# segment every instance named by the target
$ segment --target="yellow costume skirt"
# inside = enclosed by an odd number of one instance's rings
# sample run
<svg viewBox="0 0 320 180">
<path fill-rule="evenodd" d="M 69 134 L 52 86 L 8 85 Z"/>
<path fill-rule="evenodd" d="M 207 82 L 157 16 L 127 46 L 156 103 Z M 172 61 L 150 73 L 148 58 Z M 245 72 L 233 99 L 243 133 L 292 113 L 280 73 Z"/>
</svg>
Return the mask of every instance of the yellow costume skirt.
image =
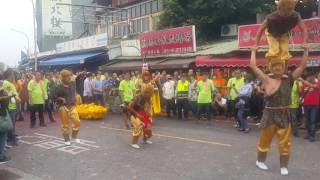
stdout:
<svg viewBox="0 0 320 180">
<path fill-rule="evenodd" d="M 159 91 L 155 91 L 153 95 L 151 100 L 152 104 L 152 110 L 153 114 L 160 114 L 161 112 L 160 96 L 160 95 Z"/>
</svg>

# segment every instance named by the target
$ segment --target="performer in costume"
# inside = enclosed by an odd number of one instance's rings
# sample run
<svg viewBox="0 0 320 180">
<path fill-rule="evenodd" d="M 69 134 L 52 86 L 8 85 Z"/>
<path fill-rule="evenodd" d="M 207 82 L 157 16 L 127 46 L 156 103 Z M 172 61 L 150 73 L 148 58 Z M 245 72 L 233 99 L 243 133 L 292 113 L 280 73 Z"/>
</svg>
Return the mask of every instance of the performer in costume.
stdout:
<svg viewBox="0 0 320 180">
<path fill-rule="evenodd" d="M 151 98 L 150 108 L 151 110 L 151 115 L 160 113 L 161 112 L 160 101 L 160 96 L 158 88 L 158 86 L 154 80 L 153 80 L 151 75 L 149 71 L 143 71 L 142 75 L 141 76 L 141 80 L 138 81 L 136 85 L 136 94 L 137 94 L 141 93 L 146 86 L 153 86 L 154 88 L 154 92 Z"/>
<path fill-rule="evenodd" d="M 62 125 L 63 136 L 65 141 L 65 145 L 71 145 L 70 138 L 69 124 L 71 121 L 72 125 L 72 138 L 76 143 L 80 143 L 80 141 L 77 137 L 80 129 L 80 120 L 75 106 L 77 102 L 76 97 L 76 92 L 75 83 L 72 79 L 72 74 L 70 71 L 66 70 L 62 70 L 60 74 L 61 74 L 62 84 L 60 84 L 57 88 L 56 95 L 58 102 L 60 106 L 59 109 L 59 113 Z"/>
<path fill-rule="evenodd" d="M 289 33 L 297 24 L 302 32 L 303 40 L 303 47 L 307 47 L 307 30 L 303 22 L 299 13 L 294 11 L 297 0 L 280 0 L 277 5 L 277 11 L 274 12 L 268 15 L 266 19 L 262 24 L 257 34 L 256 41 L 256 46 L 260 46 L 259 45 L 263 32 L 265 32 L 269 46 L 269 50 L 266 56 L 268 63 L 268 68 L 275 61 L 280 60 L 286 63 L 285 65 L 287 69 L 287 62 L 291 57 L 289 50 Z"/>
<path fill-rule="evenodd" d="M 151 98 L 154 92 L 154 87 L 151 85 L 145 85 L 145 86 L 141 92 L 135 96 L 135 97 L 128 107 L 124 107 L 128 110 L 127 111 L 131 113 L 131 123 L 133 127 L 132 137 L 133 136 L 131 147 L 138 149 L 141 147 L 138 144 L 139 139 L 142 134 L 143 134 L 143 139 L 144 143 L 148 144 L 152 144 L 152 143 L 149 139 L 151 138 L 152 134 L 152 128 L 151 130 L 152 122 L 152 118 L 150 113 L 151 109 L 150 108 Z"/>
<path fill-rule="evenodd" d="M 301 63 L 298 68 L 295 69 L 292 74 L 285 75 L 285 63 L 280 59 L 271 62 L 270 70 L 272 74 L 267 75 L 257 67 L 256 62 L 256 55 L 258 48 L 253 46 L 251 57 L 250 66 L 253 71 L 262 82 L 265 88 L 265 108 L 263 112 L 263 116 L 260 123 L 261 132 L 260 139 L 257 148 L 258 151 L 257 156 L 256 166 L 263 170 L 267 170 L 268 168 L 265 163 L 268 151 L 269 151 L 273 136 L 277 136 L 280 155 L 280 159 L 281 175 L 288 175 L 288 163 L 290 155 L 291 139 L 291 126 L 290 121 L 288 116 L 289 112 L 290 98 L 290 92 L 292 88 L 294 80 L 298 78 L 303 72 L 306 66 L 308 58 L 308 47 L 305 47 L 303 57 Z"/>
</svg>

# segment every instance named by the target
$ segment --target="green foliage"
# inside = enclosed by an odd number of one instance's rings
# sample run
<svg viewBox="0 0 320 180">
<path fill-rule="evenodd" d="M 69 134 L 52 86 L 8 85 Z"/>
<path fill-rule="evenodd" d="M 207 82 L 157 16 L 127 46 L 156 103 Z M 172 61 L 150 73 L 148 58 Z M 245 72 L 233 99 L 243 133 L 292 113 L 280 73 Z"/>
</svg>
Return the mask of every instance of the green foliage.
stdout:
<svg viewBox="0 0 320 180">
<path fill-rule="evenodd" d="M 201 40 L 210 40 L 215 38 L 220 35 L 220 31 L 221 25 L 234 23 L 238 24 L 242 24 L 255 23 L 256 13 L 262 13 L 268 11 L 270 11 L 273 6 L 267 3 L 267 0 L 164 0 L 163 7 L 164 8 L 160 23 L 161 23 L 160 27 L 163 28 L 175 27 L 189 25 L 195 25 L 197 30 L 197 37 Z"/>
</svg>

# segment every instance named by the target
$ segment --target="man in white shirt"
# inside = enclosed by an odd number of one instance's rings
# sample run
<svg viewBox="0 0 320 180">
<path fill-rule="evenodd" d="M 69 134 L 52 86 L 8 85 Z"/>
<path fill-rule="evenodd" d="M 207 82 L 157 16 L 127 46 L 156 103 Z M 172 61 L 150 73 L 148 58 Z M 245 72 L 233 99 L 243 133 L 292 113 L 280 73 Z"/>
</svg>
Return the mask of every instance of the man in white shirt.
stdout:
<svg viewBox="0 0 320 180">
<path fill-rule="evenodd" d="M 88 103 L 92 102 L 92 98 L 93 94 L 92 89 L 93 91 L 92 80 L 93 76 L 92 73 L 88 73 L 87 76 L 87 77 L 84 82 L 83 100 L 84 103 Z"/>
<path fill-rule="evenodd" d="M 175 88 L 175 83 L 172 79 L 172 77 L 171 75 L 167 75 L 167 80 L 164 84 L 162 89 L 163 95 L 164 101 L 165 99 L 166 110 L 167 116 L 170 117 L 171 113 L 171 111 L 173 111 L 174 102 Z"/>
</svg>

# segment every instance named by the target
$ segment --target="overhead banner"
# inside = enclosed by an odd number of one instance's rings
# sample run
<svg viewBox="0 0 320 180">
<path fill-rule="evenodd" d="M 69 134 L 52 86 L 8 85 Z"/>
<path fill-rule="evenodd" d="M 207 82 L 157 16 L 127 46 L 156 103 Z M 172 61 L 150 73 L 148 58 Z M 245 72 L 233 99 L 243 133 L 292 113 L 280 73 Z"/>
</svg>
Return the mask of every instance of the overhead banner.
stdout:
<svg viewBox="0 0 320 180">
<path fill-rule="evenodd" d="M 256 35 L 260 26 L 260 24 L 255 24 L 253 25 L 249 25 L 239 26 L 238 41 L 238 47 L 241 48 L 247 48 L 251 47 L 255 45 L 255 41 Z M 308 32 L 308 43 L 313 44 L 320 44 L 320 18 L 313 18 L 315 19 L 310 19 L 304 20 L 304 22 L 307 28 Z M 302 37 L 302 33 L 298 27 L 295 27 L 292 31 L 290 39 L 290 43 L 293 44 L 300 44 L 303 42 Z M 265 34 L 264 36 L 263 34 L 260 44 L 262 46 L 266 46 L 268 45 Z"/>
<path fill-rule="evenodd" d="M 72 18 L 71 13 L 72 9 L 71 4 L 71 0 L 42 0 L 42 23 L 43 35 L 50 36 L 59 36 L 68 37 L 72 36 L 72 21 L 71 23 Z M 70 4 L 70 6 L 66 5 L 60 5 L 56 3 L 59 3 Z"/>
<path fill-rule="evenodd" d="M 102 47 L 106 47 L 107 45 L 107 34 L 105 33 L 101 34 L 100 34 L 93 36 L 91 36 L 83 38 L 65 42 L 56 44 L 56 52 L 59 53 L 63 52 L 76 51 L 86 49 L 90 49 Z"/>
<path fill-rule="evenodd" d="M 144 56 L 155 56 L 173 54 L 179 54 L 195 52 L 196 50 L 195 26 L 188 26 L 184 27 L 181 27 L 163 30 L 161 31 L 141 33 L 139 37 L 140 41 L 141 49 L 141 54 Z"/>
</svg>

